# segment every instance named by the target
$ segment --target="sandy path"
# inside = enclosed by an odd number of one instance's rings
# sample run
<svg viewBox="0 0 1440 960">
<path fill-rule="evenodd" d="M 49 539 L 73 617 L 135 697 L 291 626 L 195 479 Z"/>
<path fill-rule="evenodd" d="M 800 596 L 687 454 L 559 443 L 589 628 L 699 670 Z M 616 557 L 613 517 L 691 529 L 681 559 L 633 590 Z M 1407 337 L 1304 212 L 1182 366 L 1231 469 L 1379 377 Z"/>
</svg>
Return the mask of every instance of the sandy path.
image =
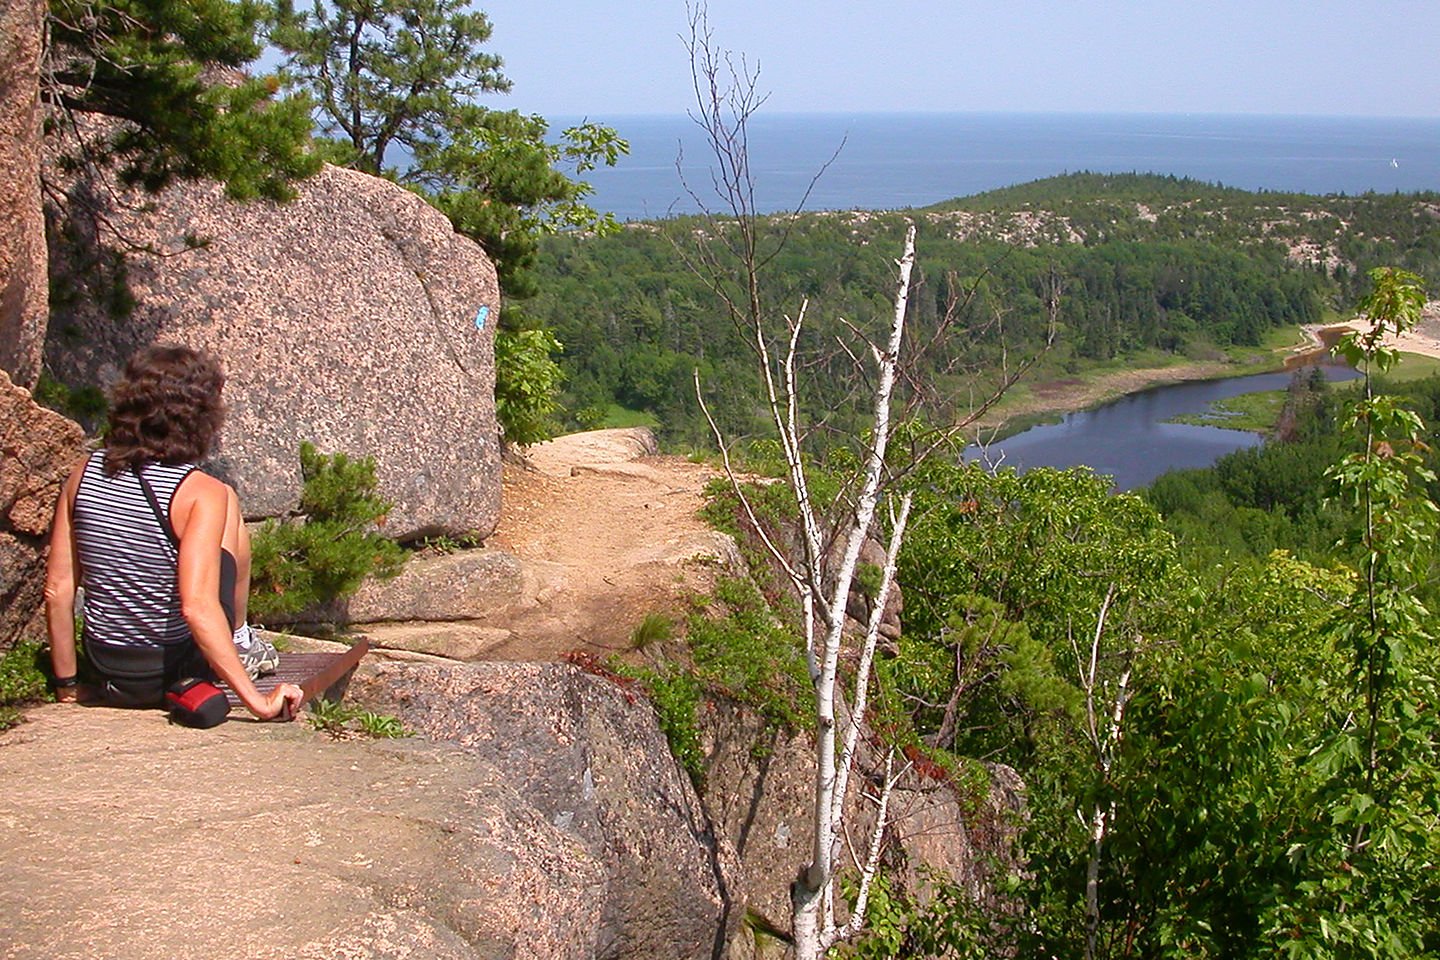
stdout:
<svg viewBox="0 0 1440 960">
<path fill-rule="evenodd" d="M 599 655 L 629 649 L 634 628 L 651 612 L 679 619 L 691 597 L 709 589 L 719 565 L 703 562 L 707 558 L 735 559 L 733 544 L 698 518 L 705 486 L 715 470 L 679 457 L 650 455 L 635 458 L 633 444 L 623 442 L 626 431 L 599 431 L 554 441 L 534 459 L 545 471 L 507 466 L 504 479 L 504 511 L 490 545 L 515 553 L 525 564 L 534 603 L 517 611 L 508 626 L 514 638 L 487 654 L 487 659 L 548 660 L 579 648 Z M 601 434 L 615 434 L 616 444 L 596 443 Z"/>
</svg>

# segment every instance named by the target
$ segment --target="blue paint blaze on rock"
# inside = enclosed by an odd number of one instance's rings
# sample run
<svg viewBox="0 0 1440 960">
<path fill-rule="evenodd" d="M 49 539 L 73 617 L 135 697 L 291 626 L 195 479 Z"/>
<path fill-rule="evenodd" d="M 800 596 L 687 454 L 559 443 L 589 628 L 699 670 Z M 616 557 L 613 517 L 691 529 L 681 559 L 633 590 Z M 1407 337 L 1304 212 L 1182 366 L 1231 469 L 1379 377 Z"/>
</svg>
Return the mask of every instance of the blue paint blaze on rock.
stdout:
<svg viewBox="0 0 1440 960">
<path fill-rule="evenodd" d="M 489 311 L 488 305 L 481 305 L 478 310 L 475 316 L 475 326 L 478 331 L 484 331 L 486 321 L 488 317 Z"/>
</svg>

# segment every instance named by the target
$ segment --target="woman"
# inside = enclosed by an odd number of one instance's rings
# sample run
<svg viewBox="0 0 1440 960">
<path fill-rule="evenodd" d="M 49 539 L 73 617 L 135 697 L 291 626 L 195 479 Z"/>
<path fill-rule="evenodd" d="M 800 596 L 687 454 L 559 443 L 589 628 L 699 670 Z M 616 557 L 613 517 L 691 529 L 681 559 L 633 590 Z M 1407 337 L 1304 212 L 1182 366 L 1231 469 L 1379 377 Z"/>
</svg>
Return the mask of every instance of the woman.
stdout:
<svg viewBox="0 0 1440 960">
<path fill-rule="evenodd" d="M 194 466 L 207 455 L 221 425 L 223 374 L 213 357 L 183 347 L 156 345 L 137 352 L 114 388 L 107 445 L 77 466 L 68 479 L 56 507 L 45 591 L 51 654 L 59 701 L 78 700 L 74 619 L 76 586 L 85 588 L 83 639 L 88 657 L 102 677 L 101 699 L 122 706 L 163 706 L 165 687 L 183 677 L 217 675 L 261 720 L 287 716 L 302 703 L 301 688 L 284 682 L 267 696 L 259 692 L 242 663 L 236 644 L 249 636 L 244 620 L 249 581 L 250 545 L 235 491 Z"/>
</svg>

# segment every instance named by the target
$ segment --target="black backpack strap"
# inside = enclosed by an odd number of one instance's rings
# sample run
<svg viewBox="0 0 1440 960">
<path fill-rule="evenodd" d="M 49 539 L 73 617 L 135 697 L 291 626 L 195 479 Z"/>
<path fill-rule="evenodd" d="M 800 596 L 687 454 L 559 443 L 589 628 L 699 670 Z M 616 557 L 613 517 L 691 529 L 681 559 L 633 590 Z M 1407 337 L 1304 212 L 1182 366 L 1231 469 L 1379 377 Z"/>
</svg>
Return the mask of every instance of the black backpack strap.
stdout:
<svg viewBox="0 0 1440 960">
<path fill-rule="evenodd" d="M 162 512 L 155 494 L 139 467 L 131 467 L 139 482 L 143 492 L 162 530 L 173 547 L 178 550 L 179 541 L 175 534 L 167 516 Z"/>
</svg>

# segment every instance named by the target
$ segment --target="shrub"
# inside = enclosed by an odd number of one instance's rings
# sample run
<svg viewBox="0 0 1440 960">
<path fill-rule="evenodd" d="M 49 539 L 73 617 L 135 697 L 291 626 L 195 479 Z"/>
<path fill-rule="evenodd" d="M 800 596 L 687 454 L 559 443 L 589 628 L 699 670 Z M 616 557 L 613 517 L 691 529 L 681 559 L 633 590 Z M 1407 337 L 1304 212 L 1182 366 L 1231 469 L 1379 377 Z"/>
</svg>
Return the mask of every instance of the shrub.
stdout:
<svg viewBox="0 0 1440 960">
<path fill-rule="evenodd" d="M 564 374 L 551 355 L 562 351 L 562 344 L 547 330 L 532 329 L 513 332 L 498 330 L 495 341 L 496 412 L 505 442 L 513 444 L 526 445 L 550 439 L 559 427 L 552 417 L 557 407 L 556 398 Z"/>
<path fill-rule="evenodd" d="M 253 537 L 251 612 L 261 622 L 268 616 L 293 613 L 352 594 L 367 577 L 387 578 L 398 573 L 407 554 L 400 546 L 375 532 L 393 505 L 377 496 L 374 458 L 353 459 L 344 454 L 323 455 L 308 441 L 299 447 L 303 482 L 299 518 L 267 521 Z"/>
</svg>

